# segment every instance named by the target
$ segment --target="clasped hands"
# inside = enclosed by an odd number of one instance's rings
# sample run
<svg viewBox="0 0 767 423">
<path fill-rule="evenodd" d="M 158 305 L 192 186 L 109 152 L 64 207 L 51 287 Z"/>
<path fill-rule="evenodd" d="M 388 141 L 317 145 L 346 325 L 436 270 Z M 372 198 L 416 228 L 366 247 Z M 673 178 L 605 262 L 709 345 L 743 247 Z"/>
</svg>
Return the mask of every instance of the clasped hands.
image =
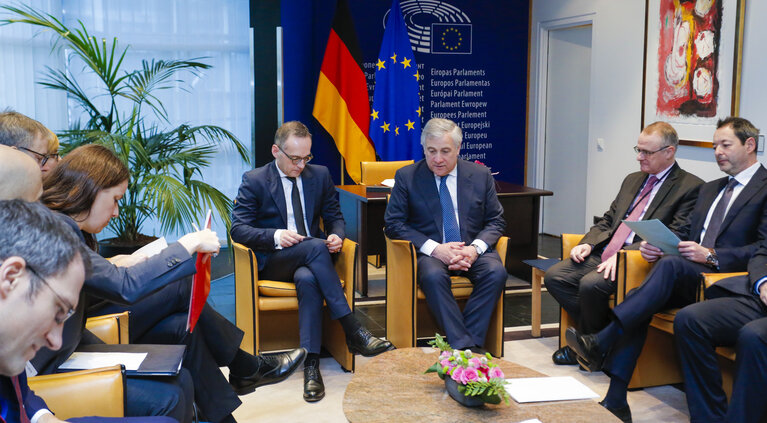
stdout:
<svg viewBox="0 0 767 423">
<path fill-rule="evenodd" d="M 602 273 L 604 279 L 610 279 L 610 281 L 615 281 L 617 253 L 612 255 L 612 256 L 598 265 L 596 269 L 598 273 Z M 593 247 L 589 244 L 579 244 L 571 249 L 570 253 L 570 257 L 574 262 L 579 263 L 583 262 L 591 253 Z"/>
<path fill-rule="evenodd" d="M 693 241 L 681 241 L 677 246 L 680 255 L 690 261 L 703 264 L 706 263 L 706 259 L 709 253 L 709 249 Z M 664 254 L 661 249 L 643 240 L 640 245 L 640 251 L 643 258 L 649 262 L 654 262 L 660 259 Z"/>
<path fill-rule="evenodd" d="M 280 245 L 283 249 L 297 244 L 304 240 L 306 237 L 297 233 L 297 232 L 290 230 L 283 230 L 280 234 Z M 331 234 L 326 238 L 325 243 L 330 253 L 335 253 L 340 251 L 344 242 L 337 234 Z"/>
<path fill-rule="evenodd" d="M 470 245 L 466 246 L 464 242 L 450 242 L 439 244 L 432 252 L 431 256 L 438 259 L 448 266 L 448 269 L 452 271 L 467 271 L 478 258 L 478 252 L 476 248 Z"/>
</svg>

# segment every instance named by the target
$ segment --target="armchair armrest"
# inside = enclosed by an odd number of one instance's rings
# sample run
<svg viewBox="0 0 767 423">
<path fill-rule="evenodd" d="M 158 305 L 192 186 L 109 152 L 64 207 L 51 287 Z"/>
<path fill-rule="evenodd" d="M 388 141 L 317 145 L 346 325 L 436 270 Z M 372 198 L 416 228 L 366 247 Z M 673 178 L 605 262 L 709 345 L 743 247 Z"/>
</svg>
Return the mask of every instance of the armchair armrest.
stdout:
<svg viewBox="0 0 767 423">
<path fill-rule="evenodd" d="M 64 420 L 74 417 L 91 416 L 114 417 L 123 417 L 125 413 L 125 379 L 124 369 L 120 364 L 115 366 L 64 373 L 60 373 L 31 377 L 28 381 L 30 388 L 38 395 L 44 399 L 50 410 L 54 412 L 58 418 Z"/>
<path fill-rule="evenodd" d="M 561 236 L 562 250 L 562 254 L 561 259 L 565 259 L 569 257 L 571 249 L 578 245 L 583 238 L 585 234 L 570 234 L 562 233 Z"/>
<path fill-rule="evenodd" d="M 640 286 L 654 264 L 647 262 L 641 255 L 640 250 L 620 250 L 617 254 L 616 298 L 616 304 L 620 304 L 624 299 L 626 294 L 633 289 Z"/>
<path fill-rule="evenodd" d="M 107 344 L 129 344 L 129 311 L 88 318 L 85 325 L 87 329 Z"/>
<path fill-rule="evenodd" d="M 704 290 L 719 281 L 726 278 L 738 276 L 748 275 L 748 272 L 732 272 L 730 273 L 701 273 L 701 284 L 698 291 L 698 301 L 704 301 Z"/>
</svg>

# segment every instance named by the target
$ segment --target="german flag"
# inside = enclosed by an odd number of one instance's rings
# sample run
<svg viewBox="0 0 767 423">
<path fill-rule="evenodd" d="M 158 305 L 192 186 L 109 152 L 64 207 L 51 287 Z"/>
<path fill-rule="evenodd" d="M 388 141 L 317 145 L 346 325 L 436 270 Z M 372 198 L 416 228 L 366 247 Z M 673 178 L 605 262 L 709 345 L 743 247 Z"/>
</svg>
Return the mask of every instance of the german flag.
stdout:
<svg viewBox="0 0 767 423">
<path fill-rule="evenodd" d="M 333 138 L 339 151 L 345 160 L 347 172 L 356 183 L 360 183 L 360 161 L 376 161 L 375 149 L 368 136 L 369 131 L 370 107 L 366 79 L 362 67 L 362 57 L 347 0 L 338 0 L 332 27 L 329 35 L 318 83 L 312 114 Z"/>
</svg>

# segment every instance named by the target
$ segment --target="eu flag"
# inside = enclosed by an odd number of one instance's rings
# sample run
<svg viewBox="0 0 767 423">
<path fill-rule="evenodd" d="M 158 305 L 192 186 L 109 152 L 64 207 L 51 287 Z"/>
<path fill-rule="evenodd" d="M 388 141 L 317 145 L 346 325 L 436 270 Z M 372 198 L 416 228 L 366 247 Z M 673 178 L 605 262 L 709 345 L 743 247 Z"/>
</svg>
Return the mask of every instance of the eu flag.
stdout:
<svg viewBox="0 0 767 423">
<path fill-rule="evenodd" d="M 472 54 L 472 24 L 442 23 L 433 23 L 431 27 L 432 39 L 431 53 Z"/>
<path fill-rule="evenodd" d="M 385 161 L 419 159 L 423 156 L 420 144 L 421 124 L 421 110 L 419 102 L 419 86 L 420 74 L 417 67 L 398 0 L 393 0 L 376 66 L 374 98 L 370 123 L 370 138 L 374 141 L 376 153 Z"/>
</svg>

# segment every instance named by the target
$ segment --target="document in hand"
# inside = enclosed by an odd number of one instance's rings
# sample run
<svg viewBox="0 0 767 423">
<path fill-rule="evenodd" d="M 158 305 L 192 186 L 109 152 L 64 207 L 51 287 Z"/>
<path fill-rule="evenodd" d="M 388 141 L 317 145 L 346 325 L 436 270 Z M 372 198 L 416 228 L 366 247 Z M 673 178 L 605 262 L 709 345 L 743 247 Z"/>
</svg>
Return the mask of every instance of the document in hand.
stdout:
<svg viewBox="0 0 767 423">
<path fill-rule="evenodd" d="M 518 403 L 585 399 L 598 398 L 598 395 L 582 383 L 570 376 L 565 377 L 548 377 L 507 379 L 508 384 L 504 387 L 510 396 Z"/>
<path fill-rule="evenodd" d="M 667 255 L 679 255 L 678 244 L 682 241 L 658 219 L 631 221 L 622 220 L 627 226 L 644 240 L 650 244 L 659 248 Z"/>
<path fill-rule="evenodd" d="M 191 291 L 188 319 L 187 322 L 187 329 L 190 333 L 193 332 L 195 326 L 206 303 L 208 295 L 210 291 L 210 283 L 211 277 L 210 272 L 211 266 L 209 253 L 198 253 L 196 260 L 196 272 L 193 278 L 192 293 Z M 204 229 L 210 229 L 211 225 L 211 210 L 208 210 L 206 217 Z"/>
</svg>

